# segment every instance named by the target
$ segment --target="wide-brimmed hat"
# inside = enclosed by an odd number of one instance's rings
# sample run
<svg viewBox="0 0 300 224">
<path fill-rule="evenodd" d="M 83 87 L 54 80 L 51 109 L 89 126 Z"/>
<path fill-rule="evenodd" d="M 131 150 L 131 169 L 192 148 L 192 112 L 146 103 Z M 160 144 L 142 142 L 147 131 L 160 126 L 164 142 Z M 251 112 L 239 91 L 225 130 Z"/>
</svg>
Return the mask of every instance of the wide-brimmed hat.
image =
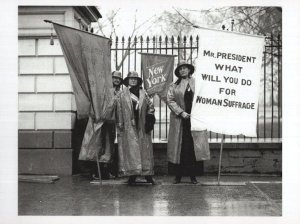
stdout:
<svg viewBox="0 0 300 224">
<path fill-rule="evenodd" d="M 123 83 L 127 86 L 128 86 L 128 82 L 129 78 L 136 78 L 138 81 L 138 85 L 141 85 L 142 83 L 142 78 L 139 77 L 137 72 L 135 71 L 130 71 L 127 76 L 124 80 Z"/>
<path fill-rule="evenodd" d="M 193 65 L 188 63 L 186 62 L 188 61 L 182 60 L 177 64 L 177 66 L 175 70 L 175 75 L 178 77 L 180 77 L 179 70 L 182 66 L 187 66 L 190 70 L 190 74 L 193 74 L 195 69 Z"/>
<path fill-rule="evenodd" d="M 112 72 L 112 77 L 118 78 L 122 80 L 123 81 L 121 72 L 117 71 L 113 71 L 115 72 Z"/>
</svg>

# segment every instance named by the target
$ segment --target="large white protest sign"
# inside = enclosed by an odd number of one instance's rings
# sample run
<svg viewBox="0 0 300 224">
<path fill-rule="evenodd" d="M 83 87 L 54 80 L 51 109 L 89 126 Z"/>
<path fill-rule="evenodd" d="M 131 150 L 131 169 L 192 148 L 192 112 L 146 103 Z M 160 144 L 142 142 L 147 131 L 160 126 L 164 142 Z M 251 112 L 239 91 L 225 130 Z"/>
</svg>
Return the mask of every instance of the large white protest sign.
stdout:
<svg viewBox="0 0 300 224">
<path fill-rule="evenodd" d="M 205 129 L 218 133 L 232 135 L 244 134 L 245 136 L 256 137 L 257 110 L 258 106 L 259 88 L 261 66 L 264 41 L 264 37 L 245 35 L 236 33 L 201 29 L 199 32 L 199 54 L 196 60 L 196 69 L 194 77 L 196 81 L 194 98 L 191 116 L 191 127 L 192 131 L 204 130 Z"/>
</svg>

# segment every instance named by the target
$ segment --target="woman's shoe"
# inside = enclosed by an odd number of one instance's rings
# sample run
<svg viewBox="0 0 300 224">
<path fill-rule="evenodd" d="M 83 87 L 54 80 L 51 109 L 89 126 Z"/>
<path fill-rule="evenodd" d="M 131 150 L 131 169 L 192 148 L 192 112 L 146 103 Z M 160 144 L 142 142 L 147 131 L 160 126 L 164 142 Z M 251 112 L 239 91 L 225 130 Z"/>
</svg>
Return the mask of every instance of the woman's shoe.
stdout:
<svg viewBox="0 0 300 224">
<path fill-rule="evenodd" d="M 145 178 L 147 182 L 147 183 L 151 183 L 153 185 L 157 184 L 156 183 L 153 178 L 152 176 L 145 176 Z"/>
<path fill-rule="evenodd" d="M 198 182 L 195 176 L 191 176 L 190 179 L 191 177 L 191 183 L 193 184 L 197 184 Z"/>
<path fill-rule="evenodd" d="M 176 176 L 174 180 L 173 184 L 179 184 L 181 181 L 181 177 L 177 176 Z"/>
<path fill-rule="evenodd" d="M 91 177 L 91 181 L 100 180 L 99 175 L 95 174 L 92 174 Z"/>
<path fill-rule="evenodd" d="M 132 185 L 136 184 L 136 176 L 130 176 L 128 180 L 128 185 Z"/>
</svg>

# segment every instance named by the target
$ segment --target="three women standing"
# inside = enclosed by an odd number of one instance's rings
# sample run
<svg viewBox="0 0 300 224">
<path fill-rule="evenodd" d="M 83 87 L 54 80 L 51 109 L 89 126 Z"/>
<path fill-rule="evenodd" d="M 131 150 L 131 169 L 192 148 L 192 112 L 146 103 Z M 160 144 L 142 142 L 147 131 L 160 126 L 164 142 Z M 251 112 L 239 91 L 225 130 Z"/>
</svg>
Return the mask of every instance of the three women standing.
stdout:
<svg viewBox="0 0 300 224">
<path fill-rule="evenodd" d="M 117 127 L 119 148 L 118 146 L 119 156 L 119 171 L 122 175 L 129 176 L 128 184 L 134 184 L 137 176 L 141 175 L 145 176 L 146 181 L 155 185 L 155 182 L 152 177 L 154 173 L 154 165 L 153 150 L 151 136 L 151 131 L 153 128 L 155 120 L 154 113 L 154 107 L 147 94 L 141 87 L 142 81 L 137 72 L 131 71 L 124 80 L 124 87 L 119 96 L 117 109 L 118 113 Z"/>
<path fill-rule="evenodd" d="M 194 72 L 194 66 L 184 61 L 180 61 L 175 71 L 175 75 L 179 78 L 176 82 L 170 85 L 167 96 L 167 103 L 171 111 L 170 120 L 170 124 L 168 142 L 167 150 L 168 158 L 168 169 L 170 175 L 175 175 L 174 184 L 180 183 L 182 176 L 190 176 L 192 184 L 198 184 L 196 176 L 203 174 L 203 165 L 202 160 L 206 160 L 210 158 L 207 132 L 203 131 L 191 132 L 191 127 L 190 114 L 192 107 L 193 98 L 195 91 L 195 81 L 192 75 Z"/>
<path fill-rule="evenodd" d="M 154 107 L 147 94 L 141 87 L 142 81 L 137 72 L 133 71 L 128 74 L 124 81 L 124 88 L 119 95 L 117 106 L 118 110 L 117 121 L 118 141 L 119 145 L 118 149 L 119 153 L 119 171 L 122 175 L 129 176 L 128 184 L 134 184 L 137 176 L 143 175 L 149 183 L 155 184 L 152 176 L 154 173 L 154 167 L 153 150 L 151 138 L 151 132 L 155 122 L 154 111 Z M 170 175 L 175 175 L 174 184 L 180 183 L 182 176 L 190 176 L 192 184 L 198 184 L 196 176 L 203 174 L 203 164 L 201 161 L 210 159 L 207 131 L 201 131 L 191 132 L 191 123 L 190 116 L 195 89 L 195 81 L 192 75 L 194 72 L 194 66 L 182 60 L 175 70 L 175 75 L 179 78 L 176 82 L 170 85 L 167 96 L 167 103 L 171 111 L 169 133 L 167 150 L 168 158 L 168 167 Z"/>
</svg>

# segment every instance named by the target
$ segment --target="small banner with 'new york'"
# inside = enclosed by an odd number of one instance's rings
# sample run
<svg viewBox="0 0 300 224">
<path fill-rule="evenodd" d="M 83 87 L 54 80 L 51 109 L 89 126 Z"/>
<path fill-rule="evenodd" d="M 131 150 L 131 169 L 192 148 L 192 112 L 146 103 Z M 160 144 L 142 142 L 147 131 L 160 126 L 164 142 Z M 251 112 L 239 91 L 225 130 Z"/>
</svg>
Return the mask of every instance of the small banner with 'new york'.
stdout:
<svg viewBox="0 0 300 224">
<path fill-rule="evenodd" d="M 173 79 L 174 59 L 175 55 L 152 54 L 148 53 L 141 53 L 141 65 L 142 67 L 144 87 L 150 97 L 156 94 L 165 102 L 167 94 L 168 88 Z"/>
</svg>

